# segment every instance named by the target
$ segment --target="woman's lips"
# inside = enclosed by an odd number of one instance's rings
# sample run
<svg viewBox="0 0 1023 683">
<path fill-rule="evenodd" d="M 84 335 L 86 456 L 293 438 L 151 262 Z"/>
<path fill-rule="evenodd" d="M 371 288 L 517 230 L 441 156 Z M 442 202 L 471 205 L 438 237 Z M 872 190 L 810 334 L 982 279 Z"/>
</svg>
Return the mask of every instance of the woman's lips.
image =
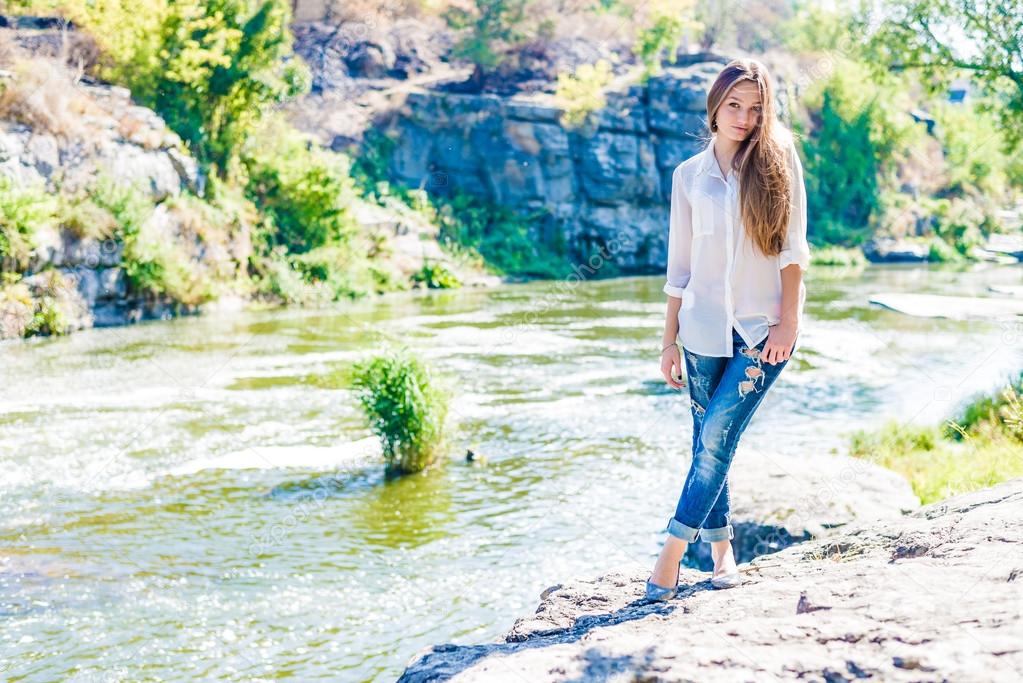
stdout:
<svg viewBox="0 0 1023 683">
<path fill-rule="evenodd" d="M 746 129 L 738 126 L 733 126 L 733 128 L 741 132 L 746 132 Z"/>
</svg>

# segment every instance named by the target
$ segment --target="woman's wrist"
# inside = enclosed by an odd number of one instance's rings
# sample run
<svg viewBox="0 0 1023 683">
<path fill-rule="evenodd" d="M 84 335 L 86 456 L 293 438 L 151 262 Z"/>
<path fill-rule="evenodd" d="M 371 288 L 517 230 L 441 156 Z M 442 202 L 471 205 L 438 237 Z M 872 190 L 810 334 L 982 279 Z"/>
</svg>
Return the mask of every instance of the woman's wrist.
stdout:
<svg viewBox="0 0 1023 683">
<path fill-rule="evenodd" d="M 665 351 L 674 346 L 677 346 L 677 342 L 671 342 L 663 347 L 662 352 L 662 356 L 664 352 Z"/>
</svg>

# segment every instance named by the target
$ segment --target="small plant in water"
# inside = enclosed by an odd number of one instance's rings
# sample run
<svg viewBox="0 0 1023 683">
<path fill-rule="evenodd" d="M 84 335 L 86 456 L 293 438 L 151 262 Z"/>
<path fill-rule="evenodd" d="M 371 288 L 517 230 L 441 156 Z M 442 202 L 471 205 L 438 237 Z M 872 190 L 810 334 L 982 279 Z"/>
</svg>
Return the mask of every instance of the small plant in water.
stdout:
<svg viewBox="0 0 1023 683">
<path fill-rule="evenodd" d="M 449 398 L 434 372 L 406 349 L 393 350 L 355 364 L 353 371 L 353 386 L 371 428 L 381 441 L 388 474 L 400 474 L 420 471 L 436 461 L 446 443 L 445 428 Z"/>
</svg>

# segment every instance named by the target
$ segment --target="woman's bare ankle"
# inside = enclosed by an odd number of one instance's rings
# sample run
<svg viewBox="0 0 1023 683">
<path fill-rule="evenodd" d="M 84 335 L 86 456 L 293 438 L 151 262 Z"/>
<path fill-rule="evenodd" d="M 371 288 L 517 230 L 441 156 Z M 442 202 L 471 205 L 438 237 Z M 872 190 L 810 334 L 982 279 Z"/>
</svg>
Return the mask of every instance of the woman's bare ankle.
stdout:
<svg viewBox="0 0 1023 683">
<path fill-rule="evenodd" d="M 729 539 L 719 541 L 711 542 L 711 553 L 714 564 L 713 575 L 731 572 L 736 570 L 736 562 L 734 556 L 734 550 Z"/>
<path fill-rule="evenodd" d="M 688 547 L 688 542 L 673 536 L 669 535 L 662 548 L 652 574 L 652 580 L 655 584 L 666 586 L 672 583 L 677 577 L 676 569 L 681 561 Z"/>
</svg>

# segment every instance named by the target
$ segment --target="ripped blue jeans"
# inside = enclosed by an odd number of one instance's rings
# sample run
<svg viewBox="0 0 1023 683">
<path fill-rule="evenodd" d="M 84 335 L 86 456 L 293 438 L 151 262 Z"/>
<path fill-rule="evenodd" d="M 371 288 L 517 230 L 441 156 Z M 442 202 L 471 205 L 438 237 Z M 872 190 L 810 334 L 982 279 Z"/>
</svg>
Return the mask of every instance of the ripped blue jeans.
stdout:
<svg viewBox="0 0 1023 683">
<path fill-rule="evenodd" d="M 667 532 L 690 543 L 698 539 L 709 542 L 735 538 L 731 520 L 727 474 L 740 437 L 766 393 L 791 358 L 772 364 L 763 361 L 761 357 L 767 338 L 752 348 L 748 347 L 733 327 L 733 357 L 702 356 L 682 348 L 687 375 L 693 420 L 693 457 L 674 516 L 668 521 Z"/>
</svg>

